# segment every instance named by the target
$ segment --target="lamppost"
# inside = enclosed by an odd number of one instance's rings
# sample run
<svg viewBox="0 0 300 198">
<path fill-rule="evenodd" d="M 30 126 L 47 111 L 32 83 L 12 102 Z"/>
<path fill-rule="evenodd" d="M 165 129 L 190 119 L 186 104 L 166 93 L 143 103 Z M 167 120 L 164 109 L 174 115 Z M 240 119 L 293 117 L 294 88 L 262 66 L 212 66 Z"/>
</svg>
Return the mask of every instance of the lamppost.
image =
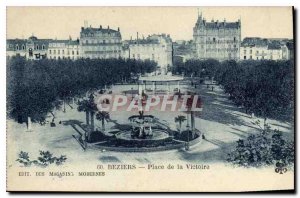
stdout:
<svg viewBox="0 0 300 198">
<path fill-rule="evenodd" d="M 187 132 L 187 141 L 185 146 L 185 150 L 188 151 L 189 149 L 189 137 L 190 129 L 189 120 L 188 111 L 187 114 L 187 124 L 186 128 Z"/>
</svg>

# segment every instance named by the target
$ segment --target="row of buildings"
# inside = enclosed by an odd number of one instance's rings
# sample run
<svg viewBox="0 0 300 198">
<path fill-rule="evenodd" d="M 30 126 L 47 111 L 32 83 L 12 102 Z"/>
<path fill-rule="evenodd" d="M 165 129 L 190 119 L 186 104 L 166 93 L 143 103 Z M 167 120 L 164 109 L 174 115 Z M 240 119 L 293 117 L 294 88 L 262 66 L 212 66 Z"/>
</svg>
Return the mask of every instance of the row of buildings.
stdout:
<svg viewBox="0 0 300 198">
<path fill-rule="evenodd" d="M 68 40 L 46 39 L 39 39 L 33 35 L 27 39 L 7 39 L 7 45 L 6 49 L 8 57 L 19 55 L 32 60 L 37 60 L 45 58 L 54 59 L 68 59 L 75 60 L 81 58 L 99 59 L 118 58 L 144 60 L 148 59 L 156 62 L 161 69 L 166 70 L 170 66 L 172 66 L 173 50 L 170 35 L 163 34 L 157 35 L 156 34 L 141 38 L 131 39 L 122 41 L 121 33 L 119 28 L 116 30 L 109 28 L 111 27 L 103 28 L 101 25 L 98 27 L 87 26 L 85 22 L 85 26 L 81 28 L 80 35 L 80 39 L 72 40 L 71 36 Z"/>
<path fill-rule="evenodd" d="M 198 59 L 216 59 L 220 61 L 233 59 L 237 61 L 240 60 L 289 60 L 294 58 L 293 40 L 285 39 L 270 39 L 254 37 L 247 37 L 242 40 L 241 37 L 241 19 L 234 22 L 227 22 L 225 18 L 223 21 L 215 20 L 217 21 L 212 20 L 209 22 L 200 14 L 193 29 L 193 40 L 190 42 L 186 42 L 183 44 L 177 43 L 173 44 L 174 48 L 174 55 L 176 56 L 177 60 L 181 58 L 183 62 L 189 59 L 197 58 Z"/>
<path fill-rule="evenodd" d="M 70 59 L 75 60 L 79 58 L 88 58 L 93 59 L 98 58 L 102 59 L 111 58 L 127 58 L 141 60 L 152 60 L 156 62 L 160 68 L 166 70 L 175 62 L 179 61 L 184 62 L 189 59 L 216 59 L 221 61 L 230 59 L 237 60 L 260 60 L 264 59 L 277 60 L 283 60 L 293 59 L 293 41 L 285 39 L 273 39 L 249 38 L 241 39 L 241 19 L 235 22 L 219 21 L 212 20 L 209 22 L 200 14 L 193 29 L 193 40 L 189 41 L 179 41 L 173 42 L 170 35 L 160 34 L 150 35 L 146 37 L 139 38 L 138 32 L 135 39 L 123 40 L 119 27 L 115 30 L 109 27 L 96 27 L 88 26 L 86 21 L 81 29 L 79 38 L 75 40 L 71 38 L 65 40 L 49 39 L 42 39 L 32 36 L 27 39 L 7 39 L 7 57 L 18 55 L 24 56 L 28 59 L 36 60 L 45 58 L 54 59 Z"/>
</svg>

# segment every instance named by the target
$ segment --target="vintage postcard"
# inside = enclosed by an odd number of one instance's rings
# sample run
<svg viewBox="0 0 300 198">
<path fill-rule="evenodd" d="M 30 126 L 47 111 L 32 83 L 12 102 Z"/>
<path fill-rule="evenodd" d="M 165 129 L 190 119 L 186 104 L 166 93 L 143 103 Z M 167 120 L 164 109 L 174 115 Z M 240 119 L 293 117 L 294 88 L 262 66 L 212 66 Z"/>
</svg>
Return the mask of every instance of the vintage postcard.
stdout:
<svg viewBox="0 0 300 198">
<path fill-rule="evenodd" d="M 10 7 L 6 9 L 7 23 L 6 47 L 7 131 L 7 191 L 115 192 L 243 192 L 285 190 L 294 191 L 295 109 L 295 75 L 293 22 L 294 7 Z"/>
</svg>

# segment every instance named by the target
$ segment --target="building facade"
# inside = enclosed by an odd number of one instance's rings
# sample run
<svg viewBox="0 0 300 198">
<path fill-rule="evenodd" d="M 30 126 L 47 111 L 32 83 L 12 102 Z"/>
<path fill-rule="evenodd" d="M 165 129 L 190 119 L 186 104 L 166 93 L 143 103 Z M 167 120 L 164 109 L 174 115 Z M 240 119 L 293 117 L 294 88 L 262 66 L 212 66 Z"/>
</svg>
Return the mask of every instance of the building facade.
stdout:
<svg viewBox="0 0 300 198">
<path fill-rule="evenodd" d="M 194 58 L 194 45 L 193 40 L 186 41 L 180 40 L 181 41 L 177 41 L 173 42 L 173 64 L 176 65 L 182 64 L 186 62 L 186 61 Z"/>
<path fill-rule="evenodd" d="M 158 67 L 162 70 L 160 71 L 166 72 L 168 71 L 168 67 L 170 67 L 173 65 L 172 62 L 173 51 L 172 44 L 172 40 L 169 35 L 163 34 L 159 35 L 153 34 L 155 35 L 151 35 L 146 38 L 139 39 L 138 36 L 136 40 L 130 40 L 129 43 L 129 58 L 133 59 L 142 60 L 151 60 L 157 63 Z"/>
<path fill-rule="evenodd" d="M 241 29 L 241 19 L 236 22 L 226 22 L 226 20 L 222 21 L 222 22 L 211 20 L 211 22 L 207 22 L 206 19 L 202 18 L 202 14 L 198 16 L 197 21 L 193 30 L 193 39 L 195 47 L 195 58 L 202 59 L 211 59 L 209 58 L 216 59 L 221 61 L 223 60 L 227 60 L 231 59 L 238 60 L 240 56 Z"/>
<path fill-rule="evenodd" d="M 39 39 L 34 36 L 32 36 L 27 39 L 7 39 L 6 50 L 7 55 L 8 57 L 20 55 L 21 56 L 26 57 L 26 59 L 34 60 L 38 60 L 42 59 L 47 58 L 47 52 L 49 44 L 52 40 L 50 39 Z"/>
<path fill-rule="evenodd" d="M 99 28 L 88 27 L 85 25 L 86 26 L 81 28 L 80 37 L 80 53 L 83 58 L 88 58 L 92 59 L 97 58 L 104 58 L 102 59 L 111 58 L 118 58 L 122 56 L 122 39 L 120 31 L 120 29 L 116 30 L 110 29 L 108 25 L 108 28 L 102 28 L 101 24 Z"/>
<path fill-rule="evenodd" d="M 240 60 L 290 60 L 291 58 L 291 50 L 289 50 L 289 41 L 284 41 L 268 39 L 264 38 L 254 37 L 246 37 L 241 44 L 240 53 Z"/>
<path fill-rule="evenodd" d="M 48 52 L 48 58 L 51 59 L 67 59 L 76 60 L 81 57 L 80 54 L 79 39 L 77 40 L 72 40 L 71 38 L 68 40 L 54 40 L 49 43 Z"/>
</svg>

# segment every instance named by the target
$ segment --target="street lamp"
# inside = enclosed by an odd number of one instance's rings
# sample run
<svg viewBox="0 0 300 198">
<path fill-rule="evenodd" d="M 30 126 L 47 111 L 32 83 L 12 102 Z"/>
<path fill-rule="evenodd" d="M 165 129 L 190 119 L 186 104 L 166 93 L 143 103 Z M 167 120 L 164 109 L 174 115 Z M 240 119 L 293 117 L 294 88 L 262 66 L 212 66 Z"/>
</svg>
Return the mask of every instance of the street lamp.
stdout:
<svg viewBox="0 0 300 198">
<path fill-rule="evenodd" d="M 186 127 L 187 133 L 187 141 L 185 146 L 185 150 L 187 150 L 188 152 L 189 148 L 189 138 L 190 128 L 189 121 L 189 117 L 187 114 L 187 123 Z"/>
</svg>

